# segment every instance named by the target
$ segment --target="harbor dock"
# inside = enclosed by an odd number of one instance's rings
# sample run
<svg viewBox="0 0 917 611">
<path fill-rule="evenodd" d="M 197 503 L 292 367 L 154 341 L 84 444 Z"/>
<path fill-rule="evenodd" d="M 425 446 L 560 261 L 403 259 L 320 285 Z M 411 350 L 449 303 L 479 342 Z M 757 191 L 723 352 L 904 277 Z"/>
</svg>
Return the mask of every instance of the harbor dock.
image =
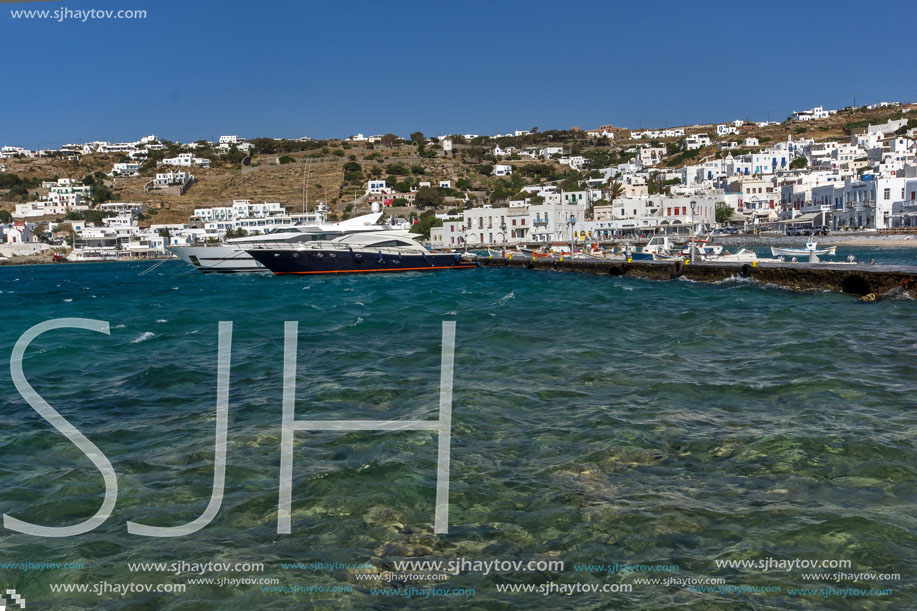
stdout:
<svg viewBox="0 0 917 611">
<path fill-rule="evenodd" d="M 477 257 L 482 266 L 516 267 L 538 270 L 587 273 L 617 276 L 626 276 L 663 281 L 681 278 L 699 282 L 717 282 L 730 279 L 747 278 L 761 283 L 798 291 L 834 291 L 859 296 L 873 296 L 877 298 L 890 294 L 902 292 L 917 299 L 917 266 L 899 266 L 856 264 L 759 262 L 751 263 L 723 262 L 690 262 L 686 260 L 664 261 L 629 261 L 622 259 L 580 258 L 562 257 L 533 259 L 514 255 L 506 257 Z"/>
</svg>

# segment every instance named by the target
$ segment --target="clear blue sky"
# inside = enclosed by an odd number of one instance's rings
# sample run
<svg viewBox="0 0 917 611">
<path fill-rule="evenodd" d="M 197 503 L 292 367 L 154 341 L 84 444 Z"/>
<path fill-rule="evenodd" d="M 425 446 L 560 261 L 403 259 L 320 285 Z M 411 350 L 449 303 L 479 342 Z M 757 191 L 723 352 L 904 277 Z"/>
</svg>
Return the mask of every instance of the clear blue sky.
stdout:
<svg viewBox="0 0 917 611">
<path fill-rule="evenodd" d="M 496 133 L 538 126 L 541 130 L 605 124 L 652 127 L 743 118 L 783 120 L 793 109 L 822 105 L 833 108 L 884 100 L 917 100 L 917 63 L 905 42 L 907 27 L 917 14 L 913 1 L 848 2 L 640 1 L 383 1 L 298 2 L 273 0 L 204 2 L 75 0 L 71 1 L 0 4 L 0 38 L 3 42 L 0 144 L 51 148 L 70 141 L 133 140 L 150 133 L 173 140 L 216 139 L 219 135 L 345 137 L 354 133 Z M 11 19 L 9 9 L 147 9 L 146 20 L 94 20 L 85 23 Z"/>
</svg>

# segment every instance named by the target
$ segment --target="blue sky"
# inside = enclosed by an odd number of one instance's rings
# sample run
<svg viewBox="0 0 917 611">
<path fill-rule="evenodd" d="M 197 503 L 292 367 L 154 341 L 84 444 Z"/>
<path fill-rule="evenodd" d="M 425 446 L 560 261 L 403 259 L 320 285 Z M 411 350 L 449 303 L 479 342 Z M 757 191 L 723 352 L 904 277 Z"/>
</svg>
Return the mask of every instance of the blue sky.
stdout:
<svg viewBox="0 0 917 611">
<path fill-rule="evenodd" d="M 67 2 L 0 3 L 0 39 L 3 43 L 0 143 L 37 148 L 90 140 L 134 140 L 151 132 L 171 140 L 216 139 L 219 135 L 345 137 L 354 133 L 497 133 L 538 126 L 541 130 L 612 123 L 633 128 L 745 119 L 784 119 L 792 110 L 820 104 L 832 108 L 884 100 L 917 100 L 917 67 L 896 24 L 912 22 L 917 11 L 913 2 L 781 2 L 602 1 L 396 2 L 349 0 L 344 2 L 226 1 L 214 2 L 72 0 Z M 9 9 L 147 9 L 147 19 L 73 21 L 13 20 Z"/>
</svg>

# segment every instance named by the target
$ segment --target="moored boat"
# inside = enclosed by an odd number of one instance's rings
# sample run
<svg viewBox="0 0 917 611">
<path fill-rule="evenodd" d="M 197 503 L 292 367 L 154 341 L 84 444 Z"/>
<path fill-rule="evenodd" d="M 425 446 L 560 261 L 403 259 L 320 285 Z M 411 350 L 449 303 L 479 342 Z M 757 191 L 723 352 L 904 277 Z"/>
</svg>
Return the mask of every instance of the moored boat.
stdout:
<svg viewBox="0 0 917 611">
<path fill-rule="evenodd" d="M 836 253 L 836 246 L 820 249 L 817 248 L 817 243 L 813 241 L 807 242 L 804 249 L 800 249 L 777 247 L 771 247 L 772 256 L 777 257 L 807 257 L 810 263 L 819 263 L 819 256 L 834 256 Z"/>
<path fill-rule="evenodd" d="M 316 235 L 313 240 L 282 244 L 261 243 L 252 245 L 247 251 L 250 256 L 275 274 L 308 274 L 434 271 L 452 269 L 466 269 L 478 267 L 477 263 L 459 253 L 431 252 L 411 238 L 398 231 L 367 233 L 350 233 L 337 236 Z"/>
<path fill-rule="evenodd" d="M 193 267 L 205 273 L 238 273 L 265 272 L 270 271 L 250 255 L 247 250 L 257 244 L 293 244 L 311 240 L 316 236 L 337 236 L 349 233 L 368 232 L 395 231 L 403 235 L 409 235 L 406 229 L 400 229 L 392 224 L 383 222 L 383 213 L 377 211 L 372 213 L 335 223 L 321 223 L 314 225 L 298 225 L 279 227 L 268 233 L 236 238 L 213 244 L 200 244 L 189 246 L 172 246 L 167 249 Z"/>
</svg>

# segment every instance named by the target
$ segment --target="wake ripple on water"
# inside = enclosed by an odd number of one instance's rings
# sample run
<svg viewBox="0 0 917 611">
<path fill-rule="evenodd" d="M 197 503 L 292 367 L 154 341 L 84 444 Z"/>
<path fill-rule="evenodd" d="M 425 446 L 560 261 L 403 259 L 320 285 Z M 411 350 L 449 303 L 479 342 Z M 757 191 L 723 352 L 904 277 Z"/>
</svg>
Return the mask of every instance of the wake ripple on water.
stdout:
<svg viewBox="0 0 917 611">
<path fill-rule="evenodd" d="M 495 305 L 502 305 L 515 298 L 515 293 L 512 291 L 502 297 L 493 304 Z"/>
<path fill-rule="evenodd" d="M 155 333 L 151 332 L 144 332 L 131 341 L 130 343 L 133 344 L 139 343 L 150 339 L 156 335 Z"/>
</svg>

